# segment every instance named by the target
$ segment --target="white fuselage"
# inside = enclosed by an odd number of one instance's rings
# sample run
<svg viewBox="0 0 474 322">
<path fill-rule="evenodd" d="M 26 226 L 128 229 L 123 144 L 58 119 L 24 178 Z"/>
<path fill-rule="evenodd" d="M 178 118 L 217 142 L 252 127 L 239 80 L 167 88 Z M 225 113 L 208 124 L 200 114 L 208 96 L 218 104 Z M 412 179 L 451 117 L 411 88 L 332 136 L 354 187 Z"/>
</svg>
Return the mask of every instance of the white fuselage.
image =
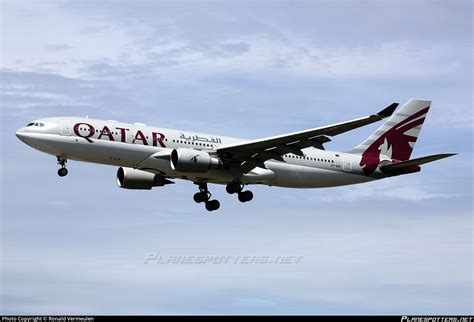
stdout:
<svg viewBox="0 0 474 322">
<path fill-rule="evenodd" d="M 35 125 L 22 128 L 15 133 L 23 142 L 40 151 L 73 160 L 140 169 L 167 177 L 222 184 L 226 184 L 235 178 L 235 173 L 227 169 L 210 170 L 204 173 L 176 172 L 172 170 L 169 159 L 158 157 L 174 149 L 185 148 L 215 153 L 215 149 L 222 145 L 247 141 L 242 139 L 169 129 L 152 127 L 137 123 L 133 124 L 85 118 L 67 117 L 39 119 Z M 305 148 L 303 157 L 289 153 L 283 156 L 283 161 L 267 160 L 264 168 L 258 167 L 240 177 L 243 184 L 262 184 L 285 187 L 308 188 L 330 187 L 367 182 L 385 176 L 378 170 L 370 176 L 365 176 L 360 165 L 361 155 L 322 150 L 314 148 Z"/>
</svg>

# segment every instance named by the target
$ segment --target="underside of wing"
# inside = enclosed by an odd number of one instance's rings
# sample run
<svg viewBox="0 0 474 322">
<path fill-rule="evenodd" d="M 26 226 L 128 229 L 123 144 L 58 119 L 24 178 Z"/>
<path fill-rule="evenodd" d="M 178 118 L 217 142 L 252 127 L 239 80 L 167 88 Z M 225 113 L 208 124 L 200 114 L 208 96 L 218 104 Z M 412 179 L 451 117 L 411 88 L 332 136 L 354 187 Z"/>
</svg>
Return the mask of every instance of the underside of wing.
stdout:
<svg viewBox="0 0 474 322">
<path fill-rule="evenodd" d="M 282 155 L 290 153 L 304 157 L 303 148 L 314 147 L 320 149 L 324 149 L 324 144 L 332 140 L 328 136 L 334 136 L 381 120 L 391 115 L 399 104 L 393 103 L 378 113 L 373 115 L 327 126 L 255 140 L 250 140 L 245 142 L 220 146 L 217 150 L 218 154 L 223 161 L 229 164 L 239 166 L 242 172 L 246 173 L 256 167 L 260 167 L 264 168 L 264 161 L 271 159 L 283 161 Z"/>
</svg>

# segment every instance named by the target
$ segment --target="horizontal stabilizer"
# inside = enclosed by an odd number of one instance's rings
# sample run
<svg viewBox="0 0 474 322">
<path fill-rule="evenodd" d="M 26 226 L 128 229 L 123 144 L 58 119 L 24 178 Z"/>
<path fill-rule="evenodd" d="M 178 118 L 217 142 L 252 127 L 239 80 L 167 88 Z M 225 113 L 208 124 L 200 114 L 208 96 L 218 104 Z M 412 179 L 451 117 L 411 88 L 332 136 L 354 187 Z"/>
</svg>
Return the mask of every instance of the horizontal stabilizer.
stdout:
<svg viewBox="0 0 474 322">
<path fill-rule="evenodd" d="M 395 163 L 391 163 L 386 165 L 382 165 L 380 168 L 382 172 L 389 172 L 400 169 L 417 166 L 438 160 L 449 157 L 457 154 L 455 153 L 450 153 L 448 154 L 440 154 L 423 157 L 404 161 L 399 162 Z"/>
</svg>

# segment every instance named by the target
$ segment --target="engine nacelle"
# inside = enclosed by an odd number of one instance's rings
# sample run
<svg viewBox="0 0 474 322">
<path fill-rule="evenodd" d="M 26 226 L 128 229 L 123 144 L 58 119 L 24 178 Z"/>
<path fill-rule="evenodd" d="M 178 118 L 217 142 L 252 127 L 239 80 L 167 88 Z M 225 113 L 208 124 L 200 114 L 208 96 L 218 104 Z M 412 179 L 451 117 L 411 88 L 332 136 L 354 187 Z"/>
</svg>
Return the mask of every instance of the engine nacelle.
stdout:
<svg viewBox="0 0 474 322">
<path fill-rule="evenodd" d="M 204 173 L 210 170 L 217 169 L 221 167 L 222 163 L 219 158 L 210 155 L 209 153 L 197 150 L 183 148 L 185 149 L 174 149 L 171 153 L 170 164 L 173 171 L 181 172 L 185 172 Z"/>
<path fill-rule="evenodd" d="M 159 175 L 148 172 L 135 169 L 132 168 L 120 167 L 117 172 L 117 183 L 120 188 L 131 189 L 140 189 L 149 190 L 153 187 L 159 186 L 163 186 L 169 183 L 174 183 Z"/>
</svg>

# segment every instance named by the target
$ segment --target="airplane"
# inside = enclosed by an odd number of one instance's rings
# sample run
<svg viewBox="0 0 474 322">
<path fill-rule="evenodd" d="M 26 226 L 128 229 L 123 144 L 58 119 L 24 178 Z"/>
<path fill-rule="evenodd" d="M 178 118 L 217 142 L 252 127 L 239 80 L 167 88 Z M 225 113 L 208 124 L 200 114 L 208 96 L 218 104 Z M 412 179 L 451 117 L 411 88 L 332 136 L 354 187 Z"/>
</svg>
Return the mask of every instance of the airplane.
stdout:
<svg viewBox="0 0 474 322">
<path fill-rule="evenodd" d="M 455 155 L 456 153 L 439 154 L 409 159 L 431 104 L 429 100 L 411 99 L 395 113 L 398 103 L 393 103 L 376 114 L 331 125 L 254 140 L 250 140 L 147 126 L 141 123 L 128 124 L 116 121 L 74 117 L 57 117 L 38 119 L 17 131 L 16 135 L 22 142 L 39 151 L 56 156 L 59 166 L 58 175 L 64 178 L 68 173 L 65 162 L 72 160 L 118 166 L 116 178 L 119 187 L 127 189 L 150 189 L 174 183 L 172 179 L 182 179 L 194 182 L 199 187 L 193 198 L 196 203 L 204 203 L 207 211 L 219 210 L 220 202 L 214 199 L 208 189 L 208 183 L 225 185 L 228 193 L 237 195 L 240 202 L 247 202 L 253 199 L 253 193 L 244 186 L 259 184 L 263 185 L 293 188 L 321 188 L 357 184 L 420 171 L 423 164 Z M 346 152 L 325 151 L 324 145 L 332 137 L 381 120 L 387 118 L 386 122 L 362 143 Z"/>
</svg>

